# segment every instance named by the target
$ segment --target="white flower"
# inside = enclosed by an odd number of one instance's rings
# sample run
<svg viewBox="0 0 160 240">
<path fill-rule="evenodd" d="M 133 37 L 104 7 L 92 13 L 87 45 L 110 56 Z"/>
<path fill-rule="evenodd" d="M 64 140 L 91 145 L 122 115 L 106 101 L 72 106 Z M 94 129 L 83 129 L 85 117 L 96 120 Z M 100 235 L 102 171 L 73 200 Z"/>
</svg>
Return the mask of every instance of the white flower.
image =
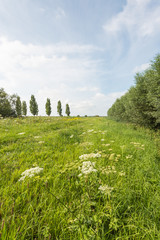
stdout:
<svg viewBox="0 0 160 240">
<path fill-rule="evenodd" d="M 79 155 L 79 159 L 83 160 L 87 160 L 89 158 L 97 158 L 101 157 L 101 154 L 97 153 L 92 153 L 88 154 L 84 154 L 80 156 Z"/>
<path fill-rule="evenodd" d="M 32 177 L 36 174 L 41 173 L 39 172 L 43 171 L 43 168 L 35 167 L 36 168 L 31 168 L 24 171 L 21 175 L 22 177 L 18 180 L 20 181 L 22 181 L 26 178 L 24 177 Z"/>
<path fill-rule="evenodd" d="M 101 141 L 105 141 L 105 139 L 101 139 Z"/>
<path fill-rule="evenodd" d="M 123 172 L 119 172 L 119 176 L 125 176 L 125 172 L 121 171 Z"/>
<path fill-rule="evenodd" d="M 115 153 L 112 153 L 109 158 L 109 160 L 113 160 L 115 156 Z"/>
<path fill-rule="evenodd" d="M 81 169 L 80 167 L 81 173 L 86 175 L 92 172 L 96 172 L 98 171 L 94 168 L 95 166 L 95 162 L 88 161 L 84 161 L 86 162 L 83 162 Z M 79 174 L 79 178 L 81 175 L 82 174 Z"/>
<path fill-rule="evenodd" d="M 44 141 L 40 141 L 37 143 L 41 144 L 45 142 Z"/>
<path fill-rule="evenodd" d="M 18 133 L 18 135 L 22 135 L 26 133 L 24 132 L 20 132 L 22 133 Z"/>
<path fill-rule="evenodd" d="M 73 134 L 69 137 L 72 138 L 73 138 L 74 135 Z"/>
<path fill-rule="evenodd" d="M 92 130 L 88 130 L 88 133 L 90 133 L 94 131 L 94 129 L 90 129 Z"/>
<path fill-rule="evenodd" d="M 102 144 L 102 146 L 110 146 L 110 144 Z"/>
<path fill-rule="evenodd" d="M 41 138 L 41 136 L 34 136 L 35 139 Z"/>
<path fill-rule="evenodd" d="M 110 195 L 113 189 L 113 187 L 109 187 L 108 185 L 101 185 L 98 189 L 103 193 L 107 195 Z"/>
<path fill-rule="evenodd" d="M 84 142 L 79 144 L 82 146 L 93 145 L 93 143 L 91 142 Z"/>
</svg>

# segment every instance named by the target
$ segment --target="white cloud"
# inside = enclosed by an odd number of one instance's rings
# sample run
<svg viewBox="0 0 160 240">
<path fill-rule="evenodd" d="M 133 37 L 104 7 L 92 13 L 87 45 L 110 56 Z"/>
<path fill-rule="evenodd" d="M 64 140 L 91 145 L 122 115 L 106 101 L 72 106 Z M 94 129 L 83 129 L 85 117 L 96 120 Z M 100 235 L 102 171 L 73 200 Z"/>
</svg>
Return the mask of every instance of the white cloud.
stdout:
<svg viewBox="0 0 160 240">
<path fill-rule="evenodd" d="M 99 85 L 98 77 L 100 73 L 99 67 L 101 63 L 100 59 L 93 60 L 91 56 L 93 52 L 98 51 L 97 47 L 90 45 L 68 45 L 64 43 L 43 46 L 43 45 L 24 44 L 19 41 L 10 41 L 6 38 L 2 37 L 0 39 L 0 86 L 4 88 L 10 94 L 16 93 L 20 96 L 22 100 L 26 100 L 28 104 L 29 102 L 31 94 L 34 94 L 37 100 L 39 107 L 39 115 L 45 115 L 45 104 L 46 98 L 50 98 L 53 106 L 53 115 L 56 115 L 57 102 L 60 98 L 62 102 L 64 111 L 66 102 L 70 104 L 72 114 L 76 115 L 81 114 L 93 115 L 98 114 L 103 115 L 107 112 L 108 101 L 112 102 L 113 98 L 109 101 L 108 97 L 102 94 Z"/>
<path fill-rule="evenodd" d="M 108 22 L 103 26 L 103 27 L 108 34 L 115 34 L 126 31 L 128 32 L 131 38 L 133 37 L 132 41 L 133 40 L 135 40 L 135 37 L 144 37 L 153 35 L 159 29 L 160 21 L 160 6 L 153 7 L 151 11 L 150 6 L 151 0 L 127 0 L 127 4 L 124 6 L 123 11 L 122 11 L 115 16 Z"/>
<path fill-rule="evenodd" d="M 60 19 L 66 16 L 66 14 L 64 10 L 65 9 L 63 9 L 59 7 L 58 9 L 57 7 L 56 14 L 56 19 Z"/>
<path fill-rule="evenodd" d="M 133 73 L 142 72 L 146 70 L 151 66 L 150 63 L 146 63 L 139 66 L 136 66 L 133 71 Z"/>
</svg>

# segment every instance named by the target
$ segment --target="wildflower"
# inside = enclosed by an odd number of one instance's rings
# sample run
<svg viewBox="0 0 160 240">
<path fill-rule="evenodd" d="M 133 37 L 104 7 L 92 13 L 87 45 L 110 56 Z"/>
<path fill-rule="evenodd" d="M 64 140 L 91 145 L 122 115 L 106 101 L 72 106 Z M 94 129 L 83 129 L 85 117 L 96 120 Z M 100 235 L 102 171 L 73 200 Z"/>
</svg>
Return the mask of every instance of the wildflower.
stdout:
<svg viewBox="0 0 160 240">
<path fill-rule="evenodd" d="M 18 135 L 24 135 L 26 133 L 24 132 L 20 132 L 22 133 L 18 133 Z"/>
<path fill-rule="evenodd" d="M 107 186 L 109 185 L 101 185 L 98 189 L 103 193 L 106 195 L 110 195 L 114 188 L 112 187 Z"/>
<path fill-rule="evenodd" d="M 114 159 L 115 153 L 112 153 L 109 158 L 109 160 L 113 160 Z"/>
<path fill-rule="evenodd" d="M 90 133 L 94 131 L 94 129 L 90 129 L 92 130 L 88 130 L 88 133 Z"/>
<path fill-rule="evenodd" d="M 78 157 L 80 158 L 78 159 L 85 160 L 89 158 L 97 158 L 101 157 L 101 154 L 99 153 L 92 153 L 88 154 L 84 154 Z"/>
<path fill-rule="evenodd" d="M 91 142 L 84 142 L 79 144 L 82 146 L 85 146 L 90 145 L 90 146 L 94 144 Z"/>
<path fill-rule="evenodd" d="M 81 173 L 86 175 L 92 172 L 96 172 L 98 171 L 94 168 L 95 166 L 95 162 L 88 161 L 84 161 L 81 168 L 80 167 Z M 80 174 L 79 176 L 81 176 Z"/>
<path fill-rule="evenodd" d="M 115 170 L 115 166 L 106 166 L 108 167 L 104 167 L 101 169 L 103 174 L 107 174 L 107 175 L 112 173 L 116 173 L 118 171 Z"/>
<path fill-rule="evenodd" d="M 73 138 L 74 135 L 73 134 L 69 137 L 72 138 Z"/>
<path fill-rule="evenodd" d="M 105 139 L 101 139 L 101 141 L 105 141 Z"/>
<path fill-rule="evenodd" d="M 127 157 L 126 155 L 126 159 L 132 158 L 132 155 L 128 155 Z"/>
<path fill-rule="evenodd" d="M 125 176 L 125 172 L 121 171 L 123 172 L 119 172 L 119 176 Z"/>
<path fill-rule="evenodd" d="M 82 135 L 86 134 L 86 132 L 84 132 L 80 135 Z"/>
<path fill-rule="evenodd" d="M 109 156 L 105 153 L 103 153 L 102 156 L 104 158 Z"/>
<path fill-rule="evenodd" d="M 22 181 L 26 178 L 24 177 L 29 177 L 30 178 L 34 176 L 34 175 L 39 173 L 44 170 L 42 169 L 44 168 L 34 167 L 36 168 L 32 168 L 28 169 L 21 174 L 22 177 L 18 180 L 21 181 Z"/>
<path fill-rule="evenodd" d="M 44 141 L 40 141 L 37 143 L 41 144 L 45 142 Z"/>
<path fill-rule="evenodd" d="M 110 146 L 110 144 L 102 144 L 102 146 Z"/>
<path fill-rule="evenodd" d="M 41 138 L 41 136 L 34 136 L 35 139 Z"/>
</svg>

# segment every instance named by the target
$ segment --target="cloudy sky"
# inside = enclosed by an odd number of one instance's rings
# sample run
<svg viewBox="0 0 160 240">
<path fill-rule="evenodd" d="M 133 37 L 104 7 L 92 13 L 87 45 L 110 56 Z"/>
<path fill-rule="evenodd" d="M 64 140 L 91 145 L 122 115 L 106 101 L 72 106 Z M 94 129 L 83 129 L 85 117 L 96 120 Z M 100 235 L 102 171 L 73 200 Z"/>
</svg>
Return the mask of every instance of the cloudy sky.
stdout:
<svg viewBox="0 0 160 240">
<path fill-rule="evenodd" d="M 105 115 L 108 109 L 116 99 L 125 93 L 134 83 L 134 77 L 136 72 L 145 70 L 149 65 L 150 62 L 160 50 L 160 0 L 0 0 L 0 87 L 3 87 L 7 93 L 11 94 L 16 93 L 29 104 L 31 94 L 34 94 L 39 106 L 39 115 L 45 115 L 45 106 L 46 98 L 50 98 L 52 103 L 52 115 L 57 115 L 57 101 L 61 100 L 63 108 L 63 114 L 65 114 L 65 104 L 69 103 L 71 110 L 71 115 Z"/>
</svg>

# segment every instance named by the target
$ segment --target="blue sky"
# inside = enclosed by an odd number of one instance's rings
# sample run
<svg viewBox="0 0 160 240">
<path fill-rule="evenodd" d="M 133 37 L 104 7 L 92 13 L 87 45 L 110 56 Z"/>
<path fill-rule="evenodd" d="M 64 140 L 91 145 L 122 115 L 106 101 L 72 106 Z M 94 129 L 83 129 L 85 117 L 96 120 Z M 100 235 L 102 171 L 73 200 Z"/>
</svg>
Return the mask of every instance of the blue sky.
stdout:
<svg viewBox="0 0 160 240">
<path fill-rule="evenodd" d="M 39 115 L 45 115 L 45 110 L 44 105 L 48 96 L 51 100 L 52 104 L 52 115 L 56 115 L 57 100 L 61 100 L 64 114 L 65 110 L 65 104 L 69 103 L 72 115 L 97 115 L 105 115 L 108 109 L 118 97 L 122 96 L 134 83 L 134 77 L 136 72 L 143 71 L 149 67 L 149 63 L 160 51 L 160 0 L 20 0 L 0 0 L 0 87 L 3 87 L 9 94 L 16 93 L 29 104 L 31 94 L 35 94 L 39 107 Z"/>
</svg>

